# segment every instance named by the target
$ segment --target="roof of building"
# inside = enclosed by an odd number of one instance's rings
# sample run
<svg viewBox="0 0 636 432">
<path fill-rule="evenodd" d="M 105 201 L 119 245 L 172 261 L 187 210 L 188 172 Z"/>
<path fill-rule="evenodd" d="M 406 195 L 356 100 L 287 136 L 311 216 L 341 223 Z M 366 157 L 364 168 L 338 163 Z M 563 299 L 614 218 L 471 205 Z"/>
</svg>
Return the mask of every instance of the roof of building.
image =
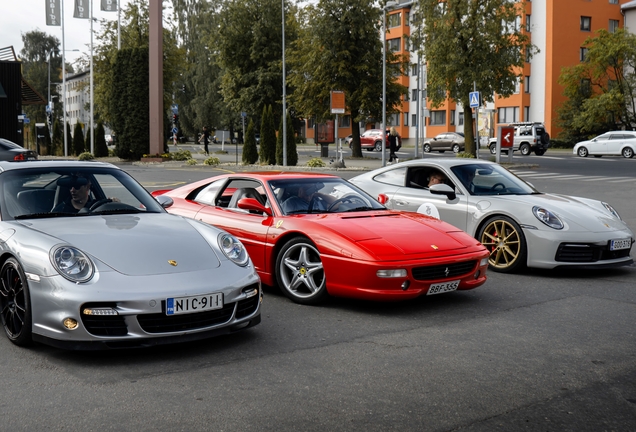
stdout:
<svg viewBox="0 0 636 432">
<path fill-rule="evenodd" d="M 636 1 L 630 1 L 622 5 L 621 6 L 621 10 L 623 11 L 631 9 L 636 9 Z"/>
</svg>

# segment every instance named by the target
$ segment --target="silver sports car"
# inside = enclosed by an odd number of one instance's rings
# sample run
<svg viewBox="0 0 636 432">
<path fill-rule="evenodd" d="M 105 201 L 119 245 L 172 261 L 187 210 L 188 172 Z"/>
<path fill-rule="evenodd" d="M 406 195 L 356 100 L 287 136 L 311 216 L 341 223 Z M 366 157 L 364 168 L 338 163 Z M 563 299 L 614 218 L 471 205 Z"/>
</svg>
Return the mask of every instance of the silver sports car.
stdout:
<svg viewBox="0 0 636 432">
<path fill-rule="evenodd" d="M 635 236 L 612 206 L 604 202 L 584 198 L 542 193 L 498 164 L 473 159 L 442 158 L 434 160 L 419 159 L 388 166 L 354 177 L 350 181 L 380 200 L 389 208 L 424 213 L 444 220 L 474 236 L 490 251 L 490 269 L 503 272 L 513 272 L 525 266 L 540 268 L 589 268 L 614 267 L 632 264 L 631 251 Z"/>
<path fill-rule="evenodd" d="M 27 345 L 33 341 L 70 349 L 126 348 L 195 340 L 248 328 L 260 322 L 261 287 L 259 278 L 242 243 L 226 232 L 194 220 L 168 214 L 158 200 L 170 202 L 169 198 L 154 198 L 128 174 L 113 165 L 93 162 L 0 162 L 0 316 L 7 338 L 17 345 Z"/>
</svg>

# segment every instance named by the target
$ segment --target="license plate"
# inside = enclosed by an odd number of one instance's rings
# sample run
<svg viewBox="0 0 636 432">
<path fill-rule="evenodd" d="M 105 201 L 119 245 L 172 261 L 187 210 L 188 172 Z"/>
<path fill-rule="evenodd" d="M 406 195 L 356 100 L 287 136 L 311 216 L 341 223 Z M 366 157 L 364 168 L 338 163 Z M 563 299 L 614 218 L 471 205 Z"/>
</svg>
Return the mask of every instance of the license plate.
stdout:
<svg viewBox="0 0 636 432">
<path fill-rule="evenodd" d="M 618 240 L 611 240 L 610 243 L 610 249 L 611 251 L 618 250 L 627 249 L 631 247 L 631 239 L 620 239 Z"/>
<path fill-rule="evenodd" d="M 428 290 L 427 295 L 431 295 L 448 292 L 457 290 L 460 282 L 461 281 L 457 280 L 443 283 L 432 284 Z"/>
<path fill-rule="evenodd" d="M 203 295 L 186 297 L 172 298 L 166 298 L 166 315 L 171 315 L 195 313 L 208 311 L 223 308 L 223 293 L 214 293 Z"/>
</svg>

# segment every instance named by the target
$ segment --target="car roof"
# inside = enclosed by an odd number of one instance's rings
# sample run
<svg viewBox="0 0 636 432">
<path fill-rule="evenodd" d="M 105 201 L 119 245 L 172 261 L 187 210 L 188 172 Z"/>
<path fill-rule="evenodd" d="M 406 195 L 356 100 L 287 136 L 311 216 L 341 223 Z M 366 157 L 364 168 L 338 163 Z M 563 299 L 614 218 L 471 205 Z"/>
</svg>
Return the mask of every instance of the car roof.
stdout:
<svg viewBox="0 0 636 432">
<path fill-rule="evenodd" d="M 415 159 L 388 166 L 384 168 L 393 169 L 402 166 L 416 166 L 420 165 L 435 166 L 446 168 L 457 166 L 466 165 L 482 164 L 487 165 L 498 165 L 494 162 L 471 158 L 449 158 L 439 158 Z"/>
<path fill-rule="evenodd" d="M 109 163 L 102 162 L 63 160 L 39 160 L 37 161 L 18 161 L 14 162 L 6 161 L 0 161 L 0 172 L 23 169 L 34 168 L 90 168 L 92 167 L 120 169 L 119 167 Z"/>
</svg>

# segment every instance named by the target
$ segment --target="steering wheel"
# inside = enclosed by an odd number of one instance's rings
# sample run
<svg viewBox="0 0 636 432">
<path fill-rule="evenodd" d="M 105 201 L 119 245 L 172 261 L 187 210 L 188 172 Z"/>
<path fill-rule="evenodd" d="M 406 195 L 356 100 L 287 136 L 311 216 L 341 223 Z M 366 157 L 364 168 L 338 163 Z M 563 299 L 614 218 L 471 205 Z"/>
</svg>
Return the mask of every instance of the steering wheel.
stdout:
<svg viewBox="0 0 636 432">
<path fill-rule="evenodd" d="M 342 198 L 338 199 L 331 203 L 332 204 L 328 207 L 327 212 L 330 212 L 333 208 L 337 206 L 338 204 L 347 202 L 352 203 L 357 200 L 361 202 L 364 202 L 358 196 L 354 194 L 350 194 L 350 195 L 343 196 Z"/>
<path fill-rule="evenodd" d="M 308 205 L 307 213 L 312 213 L 314 209 L 318 210 L 322 210 L 325 207 L 323 203 L 324 201 L 321 197 L 314 195 L 310 201 Z"/>
<path fill-rule="evenodd" d="M 89 209 L 89 212 L 91 212 L 103 205 L 107 203 L 113 202 L 113 200 L 109 198 L 104 198 L 106 199 L 101 199 L 92 204 Z"/>
<path fill-rule="evenodd" d="M 502 183 L 496 183 L 491 187 L 491 191 L 497 191 L 497 190 L 501 191 L 507 189 L 505 185 Z M 499 187 L 501 188 L 498 188 Z"/>
</svg>

